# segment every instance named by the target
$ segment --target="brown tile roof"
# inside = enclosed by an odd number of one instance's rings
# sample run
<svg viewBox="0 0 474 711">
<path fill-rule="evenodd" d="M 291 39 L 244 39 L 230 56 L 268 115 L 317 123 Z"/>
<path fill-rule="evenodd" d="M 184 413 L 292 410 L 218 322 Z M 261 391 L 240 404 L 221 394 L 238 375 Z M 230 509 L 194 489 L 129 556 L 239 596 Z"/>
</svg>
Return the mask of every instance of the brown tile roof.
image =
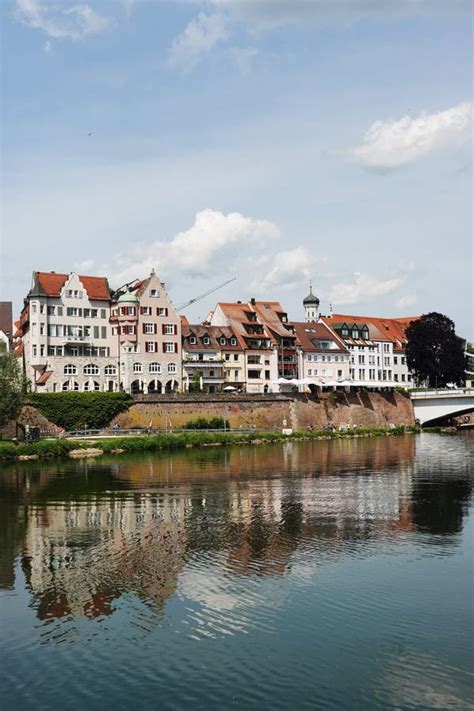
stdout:
<svg viewBox="0 0 474 711">
<path fill-rule="evenodd" d="M 320 340 L 336 342 L 337 348 L 332 349 L 343 352 L 348 351 L 343 340 L 323 322 L 313 323 L 315 322 L 292 322 L 296 332 L 297 339 L 297 343 L 301 346 L 304 351 L 310 351 L 317 352 L 322 351 L 327 352 L 327 349 L 322 349 L 314 342 Z"/>
<path fill-rule="evenodd" d="M 35 272 L 35 276 L 40 288 L 45 295 L 51 297 L 56 297 L 60 296 L 60 292 L 70 275 L 68 274 L 60 274 L 53 272 Z M 101 300 L 110 300 L 110 290 L 107 279 L 104 277 L 87 276 L 77 275 L 83 285 L 90 299 Z"/>
<path fill-rule="evenodd" d="M 188 324 L 182 324 L 183 348 L 188 351 L 193 350 L 229 350 L 234 351 L 239 349 L 239 345 L 230 345 L 230 339 L 236 336 L 230 327 L 213 326 L 200 324 Z M 195 336 L 197 341 L 195 344 L 189 342 L 189 336 Z M 210 343 L 206 345 L 203 341 L 204 336 L 209 336 Z M 225 345 L 220 344 L 220 337 L 225 337 L 226 341 Z"/>
<path fill-rule="evenodd" d="M 36 385 L 44 385 L 53 373 L 53 370 L 46 370 L 36 381 Z"/>
</svg>

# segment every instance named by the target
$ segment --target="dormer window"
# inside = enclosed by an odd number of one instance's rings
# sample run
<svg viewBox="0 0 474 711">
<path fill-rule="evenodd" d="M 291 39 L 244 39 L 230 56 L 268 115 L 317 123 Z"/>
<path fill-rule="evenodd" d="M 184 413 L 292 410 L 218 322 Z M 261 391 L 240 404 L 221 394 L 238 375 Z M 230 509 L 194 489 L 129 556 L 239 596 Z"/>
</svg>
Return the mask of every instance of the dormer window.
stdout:
<svg viewBox="0 0 474 711">
<path fill-rule="evenodd" d="M 235 337 L 232 337 L 230 340 L 230 344 L 233 346 L 237 345 L 237 341 Z"/>
<path fill-rule="evenodd" d="M 369 333 L 368 329 L 364 328 L 361 333 L 361 337 L 366 340 L 369 338 Z"/>
<path fill-rule="evenodd" d="M 195 345 L 197 342 L 197 340 L 195 336 L 189 336 L 189 343 L 193 345 Z"/>
<path fill-rule="evenodd" d="M 341 333 L 343 337 L 347 337 L 349 336 L 349 332 L 347 327 L 344 327 L 341 329 Z"/>
<path fill-rule="evenodd" d="M 221 337 L 220 340 L 220 345 L 225 346 L 227 342 L 225 337 Z"/>
<path fill-rule="evenodd" d="M 203 343 L 204 345 L 208 345 L 210 344 L 210 340 L 209 336 L 204 336 L 203 339 Z"/>
<path fill-rule="evenodd" d="M 359 333 L 358 329 L 353 329 L 352 332 L 352 338 L 354 339 L 358 339 L 359 337 Z"/>
</svg>

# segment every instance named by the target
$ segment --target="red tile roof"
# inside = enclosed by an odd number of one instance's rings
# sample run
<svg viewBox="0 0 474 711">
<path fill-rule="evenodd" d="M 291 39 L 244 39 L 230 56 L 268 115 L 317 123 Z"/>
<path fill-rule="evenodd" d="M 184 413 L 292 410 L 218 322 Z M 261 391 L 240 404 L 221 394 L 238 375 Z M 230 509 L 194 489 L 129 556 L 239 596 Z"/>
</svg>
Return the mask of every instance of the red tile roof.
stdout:
<svg viewBox="0 0 474 711">
<path fill-rule="evenodd" d="M 67 274 L 60 274 L 53 272 L 34 272 L 40 287 L 46 296 L 53 297 L 59 297 L 62 288 L 71 275 Z M 107 279 L 103 277 L 77 275 L 87 293 L 89 298 L 95 300 L 110 300 L 110 291 Z"/>
</svg>

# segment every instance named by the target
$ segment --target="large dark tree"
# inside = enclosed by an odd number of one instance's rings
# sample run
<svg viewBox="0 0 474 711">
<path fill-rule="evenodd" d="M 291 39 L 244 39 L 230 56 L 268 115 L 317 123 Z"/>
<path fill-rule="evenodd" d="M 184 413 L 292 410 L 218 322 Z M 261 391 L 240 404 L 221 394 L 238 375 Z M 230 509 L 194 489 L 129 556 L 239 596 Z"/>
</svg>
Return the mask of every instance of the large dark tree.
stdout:
<svg viewBox="0 0 474 711">
<path fill-rule="evenodd" d="M 436 312 L 432 312 L 421 316 L 418 320 L 411 322 L 406 332 L 407 342 L 406 352 L 407 364 L 418 382 L 428 382 L 429 387 L 443 387 L 452 383 L 459 385 L 464 384 L 466 365 L 463 340 L 456 335 L 454 322 L 446 316 Z"/>
<path fill-rule="evenodd" d="M 17 358 L 13 352 L 9 353 L 1 350 L 0 355 L 0 426 L 4 425 L 10 420 L 15 418 L 22 405 L 25 389 L 25 381 Z"/>
</svg>

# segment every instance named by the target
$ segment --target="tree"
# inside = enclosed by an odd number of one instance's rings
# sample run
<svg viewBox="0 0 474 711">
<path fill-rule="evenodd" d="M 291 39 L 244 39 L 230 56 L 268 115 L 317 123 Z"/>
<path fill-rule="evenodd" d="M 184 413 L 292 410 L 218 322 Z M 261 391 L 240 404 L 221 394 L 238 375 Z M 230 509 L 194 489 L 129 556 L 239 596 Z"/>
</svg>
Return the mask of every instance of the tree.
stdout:
<svg viewBox="0 0 474 711">
<path fill-rule="evenodd" d="M 411 322 L 406 332 L 407 341 L 406 354 L 408 368 L 413 372 L 418 382 L 428 381 L 429 387 L 443 387 L 452 383 L 459 385 L 464 383 L 466 364 L 465 360 L 463 340 L 456 335 L 454 322 L 446 316 L 435 311 L 421 316 L 418 320 Z"/>
<path fill-rule="evenodd" d="M 25 380 L 16 355 L 12 352 L 0 352 L 0 426 L 4 426 L 8 421 L 15 418 L 19 411 L 23 402 L 25 391 Z"/>
</svg>

